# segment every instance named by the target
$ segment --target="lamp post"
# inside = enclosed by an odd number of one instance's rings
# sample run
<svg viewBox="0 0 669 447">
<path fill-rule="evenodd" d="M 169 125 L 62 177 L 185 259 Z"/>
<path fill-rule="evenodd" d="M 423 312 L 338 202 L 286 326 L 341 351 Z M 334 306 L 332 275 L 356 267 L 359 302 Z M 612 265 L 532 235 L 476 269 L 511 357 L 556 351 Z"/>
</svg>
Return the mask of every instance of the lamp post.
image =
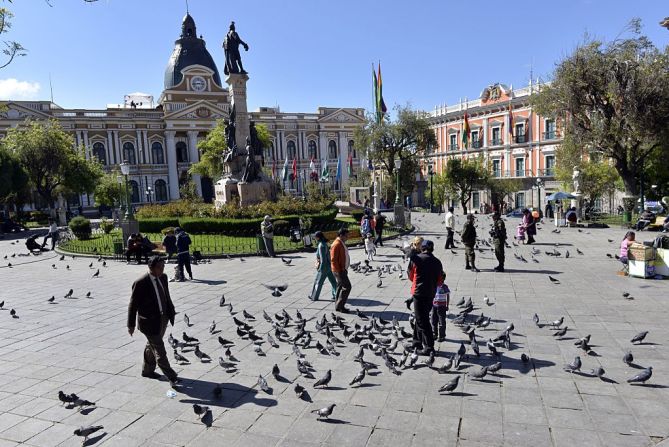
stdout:
<svg viewBox="0 0 669 447">
<path fill-rule="evenodd" d="M 398 159 L 395 159 L 394 164 L 396 172 L 396 186 L 397 184 L 396 199 L 395 204 L 399 205 L 401 204 L 400 199 L 401 191 L 400 193 L 401 188 L 400 177 L 400 172 L 402 161 L 400 158 L 396 158 Z"/>
<path fill-rule="evenodd" d="M 124 214 L 125 216 L 125 199 L 126 201 L 127 197 L 125 194 L 125 190 L 123 190 L 123 195 L 119 197 L 119 222 Z M 123 176 L 119 174 L 118 176 L 117 174 L 117 181 L 119 185 L 120 189 L 122 187 L 123 183 Z"/>
<path fill-rule="evenodd" d="M 125 220 L 133 220 L 134 218 L 130 198 L 128 194 L 128 175 L 130 171 L 130 165 L 125 159 L 120 165 L 121 171 L 124 176 L 125 180 L 125 185 L 126 207 Z"/>
<path fill-rule="evenodd" d="M 543 181 L 542 179 L 538 177 L 536 180 L 536 184 L 538 192 L 537 198 L 538 200 L 538 207 L 541 214 L 541 205 L 542 207 L 541 200 L 541 188 L 543 185 Z"/>
<path fill-rule="evenodd" d="M 434 212 L 433 197 L 433 179 L 434 173 L 432 164 L 428 164 L 428 172 L 430 179 L 430 212 L 432 213 Z"/>
<path fill-rule="evenodd" d="M 152 203 L 151 195 L 153 194 L 153 190 L 152 190 L 151 186 L 147 186 L 145 193 L 147 197 L 147 201 L 150 203 Z"/>
</svg>

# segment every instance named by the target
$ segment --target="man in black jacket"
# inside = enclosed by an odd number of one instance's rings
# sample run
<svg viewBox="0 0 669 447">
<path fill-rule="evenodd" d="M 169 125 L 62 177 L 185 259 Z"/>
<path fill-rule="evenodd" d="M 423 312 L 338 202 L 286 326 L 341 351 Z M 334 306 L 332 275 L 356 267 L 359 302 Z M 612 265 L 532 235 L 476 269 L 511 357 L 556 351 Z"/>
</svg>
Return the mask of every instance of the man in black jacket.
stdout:
<svg viewBox="0 0 669 447">
<path fill-rule="evenodd" d="M 461 239 L 465 249 L 466 270 L 471 270 L 475 272 L 480 272 L 475 265 L 475 248 L 477 235 L 474 220 L 474 214 L 467 214 L 466 221 L 461 235 Z"/>
<path fill-rule="evenodd" d="M 410 278 L 413 283 L 413 295 L 415 318 L 415 323 L 413 341 L 413 347 L 423 347 L 419 354 L 424 355 L 428 355 L 434 351 L 434 340 L 430 317 L 430 313 L 437 288 L 443 270 L 442 263 L 433 255 L 434 245 L 432 241 L 428 240 L 424 240 L 421 245 L 421 254 L 415 254 L 411 257 L 411 261 L 414 267 L 410 272 Z"/>
<path fill-rule="evenodd" d="M 174 387 L 179 381 L 177 374 L 170 366 L 163 340 L 168 321 L 174 326 L 175 309 L 169 294 L 167 275 L 163 274 L 165 264 L 163 259 L 157 256 L 152 256 L 149 261 L 149 273 L 145 274 L 135 281 L 132 286 L 132 293 L 128 309 L 127 325 L 130 336 L 134 333 L 137 318 L 140 331 L 146 336 L 147 342 L 144 352 L 144 360 L 142 372 L 142 376 L 156 379 L 160 377 L 155 371 L 157 365 Z"/>
</svg>

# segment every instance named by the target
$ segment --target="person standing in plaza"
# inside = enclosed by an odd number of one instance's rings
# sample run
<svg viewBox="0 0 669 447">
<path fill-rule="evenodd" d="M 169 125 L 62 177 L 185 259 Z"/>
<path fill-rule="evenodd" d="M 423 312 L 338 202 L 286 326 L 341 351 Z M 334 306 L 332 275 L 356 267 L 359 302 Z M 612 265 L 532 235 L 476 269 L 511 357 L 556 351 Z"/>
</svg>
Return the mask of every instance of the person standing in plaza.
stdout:
<svg viewBox="0 0 669 447">
<path fill-rule="evenodd" d="M 337 282 L 332 272 L 330 254 L 326 239 L 324 235 L 321 231 L 317 231 L 314 236 L 318 243 L 316 255 L 317 258 L 316 265 L 317 272 L 309 299 L 313 301 L 318 301 L 325 279 L 328 279 L 332 287 L 332 299 L 335 300 L 337 288 Z"/>
<path fill-rule="evenodd" d="M 59 238 L 59 230 L 57 225 L 55 219 L 49 219 L 49 228 L 48 232 L 44 237 L 43 242 L 41 248 L 44 248 L 48 239 L 51 239 L 51 250 L 53 251 Z"/>
<path fill-rule="evenodd" d="M 174 230 L 170 229 L 166 234 L 162 240 L 162 244 L 167 254 L 167 263 L 169 263 L 171 257 L 177 253 L 176 238 Z"/>
<path fill-rule="evenodd" d="M 142 370 L 142 377 L 157 379 L 161 377 L 154 371 L 158 366 L 173 386 L 180 382 L 176 372 L 172 368 L 168 359 L 163 339 L 168 322 L 174 326 L 175 309 L 169 293 L 167 277 L 164 273 L 164 260 L 157 256 L 152 256 L 148 262 L 149 272 L 143 275 L 132 284 L 132 292 L 128 308 L 127 324 L 128 332 L 132 337 L 138 320 L 139 331 L 148 339 L 144 351 L 144 358 Z"/>
<path fill-rule="evenodd" d="M 536 235 L 536 219 L 531 215 L 533 214 L 526 207 L 523 211 L 523 215 L 522 224 L 526 231 L 527 236 L 527 240 L 526 244 L 529 245 L 535 242 L 534 235 Z"/>
<path fill-rule="evenodd" d="M 501 218 L 500 214 L 497 212 L 493 214 L 493 227 L 491 231 L 491 235 L 493 239 L 493 243 L 495 255 L 498 261 L 498 265 L 493 270 L 497 272 L 504 272 L 505 256 L 505 246 L 507 235 L 504 222 Z"/>
<path fill-rule="evenodd" d="M 443 270 L 442 263 L 433 255 L 434 245 L 431 240 L 424 240 L 421 245 L 421 253 L 412 255 L 411 260 L 413 267 L 410 272 L 409 278 L 412 282 L 414 311 L 415 321 L 412 346 L 420 349 L 419 354 L 428 355 L 434 352 L 434 339 L 430 315 L 437 290 L 437 286 L 443 281 Z"/>
<path fill-rule="evenodd" d="M 177 251 L 177 258 L 179 274 L 179 280 L 180 282 L 184 281 L 184 266 L 191 281 L 193 278 L 190 259 L 190 253 L 189 249 L 192 242 L 188 233 L 179 227 L 175 228 Z"/>
<path fill-rule="evenodd" d="M 450 301 L 450 291 L 447 285 L 443 282 L 445 279 L 445 273 L 442 272 L 441 276 L 433 302 L 431 319 L 433 334 L 433 338 L 440 342 L 445 341 L 447 313 Z"/>
<path fill-rule="evenodd" d="M 445 224 L 447 231 L 447 238 L 445 246 L 445 249 L 455 248 L 454 241 L 453 242 L 454 234 L 454 227 L 455 223 L 454 214 L 454 207 L 449 207 L 447 212 L 445 216 Z"/>
<path fill-rule="evenodd" d="M 383 246 L 382 234 L 386 222 L 386 218 L 382 215 L 380 209 L 374 217 L 375 225 L 376 237 L 375 244 L 380 245 L 378 246 Z"/>
<path fill-rule="evenodd" d="M 274 234 L 274 230 L 273 225 L 271 221 L 271 216 L 266 215 L 261 223 L 261 233 L 268 256 L 274 258 L 275 256 L 273 240 Z"/>
<path fill-rule="evenodd" d="M 461 237 L 462 242 L 465 247 L 466 270 L 471 270 L 478 273 L 479 271 L 475 264 L 475 252 L 474 248 L 476 243 L 476 239 L 477 235 L 474 223 L 475 218 L 473 214 L 467 214 Z"/>
<path fill-rule="evenodd" d="M 346 303 L 352 287 L 347 273 L 350 263 L 350 258 L 348 250 L 345 243 L 348 238 L 348 228 L 341 228 L 338 232 L 338 236 L 332 245 L 330 254 L 331 260 L 331 268 L 337 283 L 335 310 L 339 312 L 346 313 L 351 312 L 346 307 Z"/>
</svg>

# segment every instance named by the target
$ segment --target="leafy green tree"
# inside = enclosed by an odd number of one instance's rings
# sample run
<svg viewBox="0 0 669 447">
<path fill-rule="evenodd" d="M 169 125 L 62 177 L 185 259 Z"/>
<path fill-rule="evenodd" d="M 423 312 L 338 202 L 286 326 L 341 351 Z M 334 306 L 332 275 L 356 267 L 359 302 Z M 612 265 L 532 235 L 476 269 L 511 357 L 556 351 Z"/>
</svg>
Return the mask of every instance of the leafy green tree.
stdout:
<svg viewBox="0 0 669 447">
<path fill-rule="evenodd" d="M 24 125 L 9 130 L 3 143 L 8 150 L 12 152 L 27 174 L 31 185 L 46 202 L 53 213 L 54 202 L 58 194 L 78 193 L 90 193 L 94 191 L 98 181 L 103 175 L 103 169 L 96 160 L 87 160 L 82 149 L 75 148 L 73 137 L 65 132 L 56 120 L 51 120 L 44 122 L 26 121 Z"/>
<path fill-rule="evenodd" d="M 491 197 L 492 203 L 497 206 L 497 210 L 501 210 L 501 203 L 506 202 L 509 195 L 522 189 L 523 186 L 521 180 L 513 178 L 505 178 L 501 179 L 490 177 L 487 182 Z"/>
<path fill-rule="evenodd" d="M 204 201 L 197 191 L 197 188 L 194 182 L 190 178 L 180 186 L 179 191 L 181 200 L 193 203 L 200 203 Z"/>
<path fill-rule="evenodd" d="M 4 147 L 0 147 L 0 201 L 6 201 L 9 195 L 16 194 L 25 189 L 28 183 L 28 176 L 16 157 Z"/>
<path fill-rule="evenodd" d="M 452 158 L 446 166 L 445 175 L 445 184 L 446 188 L 450 193 L 455 195 L 463 208 L 464 214 L 467 214 L 467 206 L 471 198 L 472 193 L 475 188 L 486 186 L 488 182 L 489 175 L 481 157 L 464 159 Z"/>
<path fill-rule="evenodd" d="M 365 125 L 356 130 L 354 136 L 355 146 L 362 149 L 375 166 L 383 168 L 393 179 L 395 171 L 395 160 L 400 159 L 402 163 L 400 170 L 400 177 L 403 193 L 410 193 L 415 185 L 415 176 L 420 160 L 436 146 L 436 137 L 434 132 L 431 128 L 426 113 L 410 109 L 408 106 L 396 106 L 396 119 L 392 121 L 384 120 L 378 124 L 374 116 L 368 115 Z M 395 189 L 388 184 L 389 189 Z"/>
<path fill-rule="evenodd" d="M 123 200 L 124 190 L 122 183 L 119 183 L 117 178 L 119 174 L 116 170 L 106 174 L 101 177 L 95 189 L 94 195 L 95 197 L 95 202 L 97 206 L 108 206 L 114 208 L 120 206 Z"/>
<path fill-rule="evenodd" d="M 545 116 L 555 116 L 562 124 L 565 138 L 570 138 L 574 144 L 582 149 L 582 156 L 594 150 L 611 159 L 621 178 L 627 195 L 636 195 L 639 190 L 639 181 L 647 159 L 658 152 L 662 152 L 666 158 L 669 129 L 667 118 L 669 114 L 669 45 L 661 50 L 655 47 L 648 38 L 640 34 L 640 20 L 632 20 L 629 28 L 634 37 L 626 39 L 619 38 L 609 43 L 588 39 L 571 54 L 557 64 L 552 82 L 531 99 L 538 113 Z"/>
</svg>

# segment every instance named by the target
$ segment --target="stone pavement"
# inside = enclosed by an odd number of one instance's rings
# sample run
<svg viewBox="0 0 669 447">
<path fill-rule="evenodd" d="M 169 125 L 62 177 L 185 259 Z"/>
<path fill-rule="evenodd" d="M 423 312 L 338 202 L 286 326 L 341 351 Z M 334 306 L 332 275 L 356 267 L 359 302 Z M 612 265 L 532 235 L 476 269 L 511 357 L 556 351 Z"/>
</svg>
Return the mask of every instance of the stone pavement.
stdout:
<svg viewBox="0 0 669 447">
<path fill-rule="evenodd" d="M 265 357 L 256 356 L 251 343 L 238 338 L 229 311 L 218 306 L 222 292 L 241 318 L 242 308 L 256 316 L 258 333 L 263 335 L 272 329 L 262 318 L 263 309 L 271 315 L 285 308 L 293 316 L 298 309 L 308 319 L 333 310 L 331 301 L 312 302 L 306 299 L 314 273 L 313 253 L 294 254 L 291 267 L 276 259 L 253 258 L 221 260 L 193 267 L 196 281 L 169 285 L 179 315 L 172 331 L 179 339 L 183 330 L 200 339 L 202 351 L 212 356 L 213 363 L 199 363 L 191 351 L 184 353 L 193 364 L 176 368 L 186 384 L 176 398 L 167 397 L 168 383 L 139 377 L 144 338 L 139 332 L 129 338 L 125 324 L 130 285 L 147 267 L 108 261 L 105 269 L 95 260 L 80 258 L 60 261 L 50 253 L 37 257 L 9 257 L 14 267 L 7 268 L 2 256 L 25 251 L 23 246 L 0 240 L 0 301 L 5 300 L 5 310 L 0 311 L 0 446 L 22 444 L 34 446 L 81 445 L 73 430 L 81 425 L 100 424 L 105 428 L 88 445 L 119 446 L 199 445 L 254 446 L 410 446 L 650 446 L 669 436 L 669 328 L 669 281 L 632 279 L 615 275 L 620 266 L 605 255 L 617 253 L 623 230 L 565 229 L 554 235 L 546 224 L 537 237 L 538 263 L 530 261 L 530 246 L 514 248 L 530 262 L 519 261 L 507 250 L 507 273 L 492 273 L 494 262 L 492 252 L 476 253 L 480 274 L 464 270 L 464 250 L 444 251 L 445 234 L 438 215 L 413 217 L 419 232 L 436 241 L 436 253 L 445 264 L 453 304 L 463 296 L 472 297 L 477 309 L 494 319 L 488 330 L 478 330 L 482 358 L 469 357 L 459 373 L 493 362 L 484 341 L 514 322 L 513 350 L 501 349 L 503 368 L 499 375 L 476 381 L 464 376 L 456 393 L 441 396 L 436 389 L 455 376 L 422 367 L 392 376 L 379 358 L 367 351 L 365 359 L 381 366 L 358 387 L 347 386 L 360 368 L 352 359 L 357 349 L 351 342 L 340 348 L 340 356 L 325 356 L 312 349 L 303 350 L 319 378 L 329 368 L 334 376 L 328 389 L 312 389 L 313 380 L 299 377 L 290 345 L 282 342 L 277 350 L 264 344 Z M 408 315 L 403 302 L 409 292 L 409 281 L 384 274 L 383 287 L 376 288 L 377 276 L 352 273 L 353 290 L 350 306 L 387 319 L 397 316 L 408 331 Z M 237 373 L 227 373 L 216 363 L 223 350 L 207 329 L 213 319 L 222 331 L 219 335 L 234 341 L 233 354 L 241 361 Z M 631 386 L 624 381 L 639 371 L 622 363 L 623 353 L 631 348 L 636 364 L 655 368 L 647 386 Z M 606 371 L 607 380 L 564 372 L 561 366 L 581 354 L 584 372 L 601 365 Z M 59 405 L 58 389 L 96 402 L 96 407 L 79 412 Z M 438 367 L 466 336 L 449 322 L 446 342 L 439 344 Z M 531 320 L 535 311 L 544 323 L 563 316 L 570 332 L 560 341 L 546 328 L 537 328 Z M 403 262 L 393 240 L 380 249 L 375 265 Z M 213 422 L 209 428 L 195 418 L 190 404 L 198 402 L 211 406 Z M 594 355 L 583 355 L 572 342 L 591 333 Z M 318 421 L 310 411 L 336 402 L 331 420 Z M 260 282 L 290 284 L 283 296 L 275 299 Z M 631 347 L 629 339 L 640 330 L 650 330 L 646 344 Z M 299 400 L 292 391 L 295 378 L 308 389 L 309 399 Z M 545 256 L 557 241 L 561 252 L 570 251 L 570 259 Z M 256 389 L 258 373 L 268 378 L 271 395 Z M 269 372 L 276 362 L 285 380 L 276 381 Z M 488 217 L 479 221 L 479 234 L 487 237 Z M 217 400 L 211 393 L 217 383 L 223 387 L 223 397 Z M 352 262 L 363 259 L 363 250 L 351 251 Z M 522 352 L 532 357 L 529 367 L 519 361 Z M 194 325 L 187 329 L 181 318 L 185 311 Z M 516 220 L 506 222 L 509 235 L 513 234 Z M 635 300 L 624 300 L 622 291 L 629 291 Z M 547 275 L 559 278 L 560 285 L 551 284 Z M 10 318 L 9 309 L 15 308 L 19 319 Z M 73 287 L 74 299 L 62 298 Z M 96 268 L 101 268 L 100 278 L 91 278 Z M 361 322 L 356 316 L 345 316 L 349 322 Z M 491 297 L 491 306 L 484 305 L 483 296 Z M 324 336 L 314 332 L 314 339 L 324 341 Z M 330 295 L 327 283 L 321 297 Z M 54 294 L 56 305 L 46 302 Z M 313 319 L 306 328 L 314 330 Z"/>
</svg>

